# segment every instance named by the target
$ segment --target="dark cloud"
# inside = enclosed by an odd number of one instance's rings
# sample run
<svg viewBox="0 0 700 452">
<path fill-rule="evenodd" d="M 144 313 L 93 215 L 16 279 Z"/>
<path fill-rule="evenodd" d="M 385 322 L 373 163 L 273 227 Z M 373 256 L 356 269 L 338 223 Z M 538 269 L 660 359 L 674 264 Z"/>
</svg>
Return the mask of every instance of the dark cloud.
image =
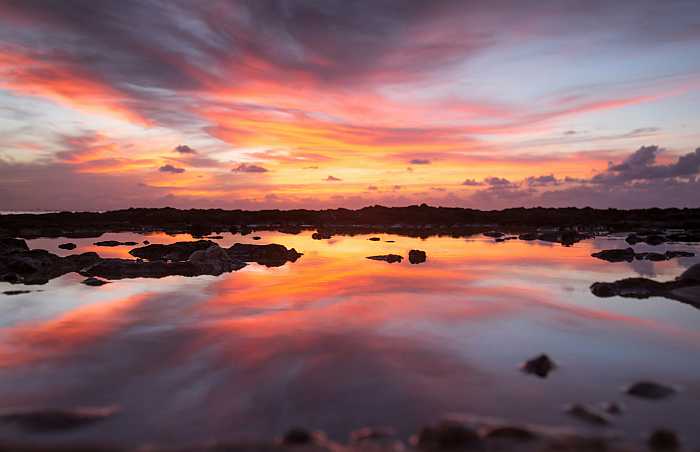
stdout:
<svg viewBox="0 0 700 452">
<path fill-rule="evenodd" d="M 180 174 L 185 172 L 186 170 L 183 168 L 177 167 L 170 164 L 162 165 L 159 169 L 160 172 L 167 173 Z"/>
<path fill-rule="evenodd" d="M 231 170 L 234 172 L 253 173 L 264 173 L 269 171 L 261 166 L 253 164 L 248 164 L 244 163 Z"/>
<path fill-rule="evenodd" d="M 656 165 L 656 158 L 664 150 L 656 146 L 643 146 L 628 157 L 619 164 L 610 164 L 607 170 L 594 176 L 591 182 L 610 185 L 617 185 L 635 181 L 643 181 L 647 180 L 694 176 L 700 172 L 700 148 L 679 157 L 675 163 L 664 165 Z"/>
<path fill-rule="evenodd" d="M 179 153 L 182 154 L 197 154 L 197 151 L 193 149 L 187 145 L 178 145 L 178 146 L 174 148 L 174 151 Z"/>
<path fill-rule="evenodd" d="M 562 182 L 553 175 L 551 173 L 550 175 L 536 176 L 538 177 L 531 176 L 526 179 L 526 183 L 530 186 L 547 186 L 558 185 Z"/>
<path fill-rule="evenodd" d="M 483 180 L 490 188 L 495 189 L 508 188 L 512 188 L 517 185 L 507 179 L 503 178 L 495 177 L 488 177 Z"/>
<path fill-rule="evenodd" d="M 467 186 L 481 186 L 486 185 L 484 184 L 486 183 L 477 181 L 474 179 L 466 179 L 462 184 L 462 185 Z"/>
<path fill-rule="evenodd" d="M 431 163 L 431 161 L 427 159 L 423 159 L 417 158 L 418 159 L 413 159 L 408 163 L 415 165 L 426 165 Z"/>
<path fill-rule="evenodd" d="M 342 179 L 335 177 L 331 175 L 329 175 L 325 180 L 325 181 L 332 182 L 341 181 Z"/>
</svg>

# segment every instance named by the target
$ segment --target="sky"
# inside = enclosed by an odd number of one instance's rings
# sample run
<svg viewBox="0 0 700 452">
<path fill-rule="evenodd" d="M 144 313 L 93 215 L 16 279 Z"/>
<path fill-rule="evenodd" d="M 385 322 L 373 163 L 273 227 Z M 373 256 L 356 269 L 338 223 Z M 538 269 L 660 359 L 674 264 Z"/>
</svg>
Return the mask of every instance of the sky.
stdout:
<svg viewBox="0 0 700 452">
<path fill-rule="evenodd" d="M 377 204 L 392 206 L 420 204 L 496 209 L 519 206 L 666 207 L 700 207 L 700 4 L 697 0 L 637 1 L 511 0 L 313 0 L 61 0 L 0 0 L 0 210 L 102 210 L 133 207 L 264 209 L 359 207 Z"/>
</svg>

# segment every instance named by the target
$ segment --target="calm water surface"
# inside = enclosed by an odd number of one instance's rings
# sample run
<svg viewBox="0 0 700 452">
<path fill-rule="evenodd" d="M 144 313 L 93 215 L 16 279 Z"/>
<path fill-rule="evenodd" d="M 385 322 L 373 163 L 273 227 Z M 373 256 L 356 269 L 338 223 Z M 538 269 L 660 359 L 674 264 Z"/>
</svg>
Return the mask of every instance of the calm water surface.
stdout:
<svg viewBox="0 0 700 452">
<path fill-rule="evenodd" d="M 484 237 L 418 239 L 381 234 L 396 243 L 367 241 L 368 236 L 338 237 L 325 241 L 312 240 L 308 231 L 298 235 L 267 232 L 260 241 L 229 234 L 220 243 L 223 247 L 239 242 L 283 244 L 305 253 L 299 261 L 274 269 L 252 264 L 240 271 L 215 277 L 121 280 L 99 288 L 82 286 L 79 274 L 66 275 L 26 295 L 0 296 L 0 407 L 2 411 L 115 407 L 119 412 L 107 421 L 68 433 L 34 435 L 33 441 L 105 441 L 117 444 L 165 444 L 269 438 L 297 425 L 319 429 L 342 441 L 353 430 L 366 425 L 394 426 L 404 438 L 423 425 L 451 413 L 478 414 L 523 422 L 591 429 L 562 413 L 568 403 L 622 402 L 627 410 L 607 431 L 642 438 L 654 427 L 667 426 L 678 430 L 686 444 L 700 444 L 697 422 L 700 401 L 700 309 L 661 298 L 642 300 L 596 298 L 589 293 L 590 283 L 640 275 L 661 280 L 672 279 L 699 259 L 612 264 L 589 257 L 595 250 L 628 246 L 622 239 L 601 238 L 566 247 L 553 243 L 513 241 L 498 244 Z M 94 250 L 104 257 L 128 257 L 129 247 L 104 248 L 91 245 L 96 239 L 40 239 L 29 241 L 30 247 L 47 249 L 61 255 Z M 655 402 L 629 399 L 621 388 L 639 379 L 652 379 L 680 387 L 681 393 L 669 399 Z M 545 351 L 561 366 L 545 380 L 526 375 L 517 369 L 523 361 Z M 406 254 L 412 248 L 426 250 L 429 260 L 422 265 L 392 264 L 367 260 L 365 256 L 389 253 Z M 100 238 L 165 243 L 192 239 L 188 236 L 106 234 Z M 7 426 L 0 426 L 2 437 L 29 438 Z M 70 253 L 56 247 L 67 240 L 80 246 Z M 694 250 L 689 246 L 667 245 L 669 249 Z M 19 288 L 0 282 L 0 291 Z M 638 246 L 637 251 L 668 248 Z"/>
</svg>

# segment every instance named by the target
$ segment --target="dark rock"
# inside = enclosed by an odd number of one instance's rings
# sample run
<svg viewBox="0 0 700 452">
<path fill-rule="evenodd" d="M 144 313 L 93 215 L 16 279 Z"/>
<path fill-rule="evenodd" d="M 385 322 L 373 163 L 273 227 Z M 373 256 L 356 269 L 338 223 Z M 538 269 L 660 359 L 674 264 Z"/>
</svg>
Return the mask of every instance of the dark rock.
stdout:
<svg viewBox="0 0 700 452">
<path fill-rule="evenodd" d="M 682 257 L 694 257 L 696 253 L 684 251 L 666 251 L 665 255 L 667 260 L 669 260 L 673 258 Z"/>
<path fill-rule="evenodd" d="M 0 255 L 15 253 L 20 252 L 26 252 L 30 250 L 25 240 L 20 239 L 8 238 L 0 239 Z"/>
<path fill-rule="evenodd" d="M 112 247 L 121 246 L 122 242 L 114 240 L 106 240 L 108 241 L 103 241 L 95 242 L 94 244 L 95 246 L 108 247 Z"/>
<path fill-rule="evenodd" d="M 378 241 L 382 240 L 378 237 L 372 237 L 367 240 L 374 241 Z"/>
<path fill-rule="evenodd" d="M 332 238 L 332 234 L 328 232 L 316 231 L 318 232 L 313 233 L 312 235 L 312 239 L 317 240 L 330 239 Z"/>
<path fill-rule="evenodd" d="M 245 262 L 254 262 L 269 267 L 276 267 L 281 266 L 288 262 L 296 262 L 302 255 L 293 248 L 288 249 L 282 245 L 274 244 L 261 245 L 236 243 L 228 249 L 228 253 L 233 259 Z"/>
<path fill-rule="evenodd" d="M 484 236 L 492 238 L 499 238 L 504 236 L 505 234 L 501 232 L 497 231 L 488 231 L 483 233 Z"/>
<path fill-rule="evenodd" d="M 676 233 L 667 235 L 667 239 L 670 241 L 679 242 L 692 242 L 696 243 L 700 242 L 700 233 Z"/>
<path fill-rule="evenodd" d="M 239 260 L 232 258 L 230 254 L 224 249 L 218 246 L 214 246 L 206 249 L 196 251 L 190 256 L 188 261 L 196 266 L 199 272 L 210 275 L 218 275 L 227 272 L 236 271 L 246 266 L 246 264 Z"/>
<path fill-rule="evenodd" d="M 609 402 L 611 403 L 607 403 L 604 407 L 604 409 L 607 413 L 618 416 L 622 414 L 623 413 L 623 409 L 622 408 L 619 404 L 614 402 Z"/>
<path fill-rule="evenodd" d="M 477 432 L 458 422 L 452 421 L 443 421 L 435 426 L 428 426 L 423 428 L 420 432 L 417 439 L 417 446 L 422 449 L 435 450 L 444 450 L 461 449 L 474 447 L 478 447 L 483 443 Z"/>
<path fill-rule="evenodd" d="M 604 250 L 593 254 L 590 256 L 611 262 L 624 262 L 622 261 L 632 262 L 635 257 L 635 251 L 631 248 L 624 249 L 618 249 Z"/>
<path fill-rule="evenodd" d="M 566 410 L 567 413 L 576 418 L 592 425 L 602 426 L 606 426 L 610 423 L 608 419 L 603 415 L 599 413 L 593 409 L 584 405 L 578 404 L 574 404 Z"/>
<path fill-rule="evenodd" d="M 660 235 L 650 235 L 645 238 L 645 242 L 650 245 L 659 245 L 666 242 L 666 238 Z"/>
<path fill-rule="evenodd" d="M 107 281 L 93 277 L 89 277 L 83 281 L 82 280 L 82 284 L 89 286 L 98 287 L 107 284 L 109 284 L 109 281 Z"/>
<path fill-rule="evenodd" d="M 629 234 L 625 240 L 626 240 L 626 242 L 632 245 L 645 241 L 642 238 L 635 234 Z"/>
<path fill-rule="evenodd" d="M 409 262 L 412 264 L 419 264 L 425 262 L 427 258 L 425 251 L 419 250 L 410 250 L 408 256 Z"/>
<path fill-rule="evenodd" d="M 389 254 L 385 255 L 381 255 L 371 256 L 367 257 L 367 259 L 383 261 L 390 263 L 392 263 L 401 262 L 403 258 L 402 256 L 394 254 Z"/>
<path fill-rule="evenodd" d="M 656 429 L 650 436 L 647 443 L 650 449 L 654 451 L 676 451 L 680 449 L 680 442 L 675 432 L 667 429 Z"/>
<path fill-rule="evenodd" d="M 60 249 L 68 250 L 72 250 L 76 248 L 78 246 L 74 243 L 62 243 L 64 244 L 59 244 L 58 247 Z"/>
<path fill-rule="evenodd" d="M 528 241 L 532 241 L 537 239 L 537 234 L 533 232 L 529 232 L 531 233 L 524 233 L 519 235 L 518 238 L 521 240 Z"/>
<path fill-rule="evenodd" d="M 178 242 L 171 244 L 153 244 L 130 250 L 128 254 L 147 260 L 159 260 L 184 261 L 188 259 L 193 252 L 203 250 L 213 246 L 218 246 L 217 243 L 207 240 L 194 241 Z"/>
<path fill-rule="evenodd" d="M 144 240 L 142 243 L 145 245 L 149 245 L 150 243 L 150 241 L 148 240 Z"/>
<path fill-rule="evenodd" d="M 546 378 L 550 372 L 556 368 L 555 364 L 546 354 L 542 354 L 525 362 L 523 366 L 522 365 L 522 370 L 527 373 L 536 375 L 541 378 Z"/>
<path fill-rule="evenodd" d="M 677 279 L 678 281 L 686 283 L 700 283 L 700 264 L 695 264 L 683 272 Z"/>
<path fill-rule="evenodd" d="M 44 284 L 54 278 L 61 276 L 67 273 L 76 272 L 87 266 L 92 265 L 100 259 L 96 253 L 86 253 L 61 257 L 44 250 L 31 250 L 22 252 L 16 252 L 3 255 L 0 259 L 0 279 L 9 283 Z"/>
<path fill-rule="evenodd" d="M 674 388 L 650 381 L 641 381 L 634 384 L 627 389 L 626 394 L 642 398 L 656 400 L 666 398 L 675 394 L 677 392 Z"/>
<path fill-rule="evenodd" d="M 262 239 L 262 237 L 258 236 L 253 236 L 252 239 L 257 241 Z"/>
<path fill-rule="evenodd" d="M 40 411 L 21 413 L 13 413 L 0 416 L 0 421 L 17 425 L 17 426 L 26 431 L 35 433 L 46 432 L 55 432 L 73 430 L 93 424 L 104 420 L 113 414 L 111 413 L 94 413 L 75 411 L 69 411 L 52 410 L 48 411 Z"/>
<path fill-rule="evenodd" d="M 33 292 L 30 290 L 12 290 L 8 291 L 4 291 L 3 294 L 9 296 L 18 295 L 30 293 Z"/>
<path fill-rule="evenodd" d="M 385 240 L 386 243 L 395 243 L 395 240 Z"/>
<path fill-rule="evenodd" d="M 634 257 L 637 260 L 661 261 L 669 260 L 667 254 L 663 254 L 654 252 L 645 252 L 643 253 L 636 253 Z"/>
<path fill-rule="evenodd" d="M 217 235 L 210 235 L 212 236 L 207 236 L 203 237 L 204 239 L 213 240 L 220 240 L 224 238 L 223 236 Z"/>
<path fill-rule="evenodd" d="M 485 434 L 485 438 L 494 439 L 503 439 L 522 442 L 529 441 L 536 439 L 538 435 L 530 430 L 522 427 L 514 426 L 499 426 L 491 429 Z"/>
<path fill-rule="evenodd" d="M 641 299 L 656 295 L 661 295 L 664 291 L 664 284 L 644 278 L 627 278 L 625 279 L 609 283 L 607 282 L 595 282 L 590 288 L 592 293 L 599 297 L 606 297 L 619 296 L 631 298 L 637 298 Z"/>
<path fill-rule="evenodd" d="M 308 431 L 304 429 L 300 428 L 293 428 L 286 433 L 283 438 L 283 444 L 291 446 L 300 445 L 307 445 L 313 443 L 313 435 Z"/>
</svg>

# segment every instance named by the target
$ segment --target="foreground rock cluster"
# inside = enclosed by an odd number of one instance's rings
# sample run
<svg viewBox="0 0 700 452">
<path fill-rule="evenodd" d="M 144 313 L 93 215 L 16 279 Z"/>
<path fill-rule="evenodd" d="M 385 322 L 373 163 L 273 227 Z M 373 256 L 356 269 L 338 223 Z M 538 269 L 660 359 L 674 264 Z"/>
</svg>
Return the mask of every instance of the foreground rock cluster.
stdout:
<svg viewBox="0 0 700 452">
<path fill-rule="evenodd" d="M 137 259 L 101 258 L 98 254 L 93 252 L 61 257 L 44 250 L 30 250 L 25 241 L 20 239 L 8 238 L 0 240 L 0 280 L 12 283 L 35 284 L 44 284 L 52 279 L 68 273 L 76 272 L 90 278 L 83 283 L 94 286 L 102 285 L 93 278 L 117 279 L 132 278 L 159 278 L 176 275 L 183 276 L 217 275 L 238 270 L 253 262 L 270 267 L 282 266 L 287 262 L 295 262 L 302 254 L 278 244 L 258 245 L 242 244 L 238 243 L 229 248 L 223 248 L 214 242 L 206 240 L 190 242 L 179 242 L 167 245 L 155 244 L 133 249 L 129 252 Z"/>
</svg>

